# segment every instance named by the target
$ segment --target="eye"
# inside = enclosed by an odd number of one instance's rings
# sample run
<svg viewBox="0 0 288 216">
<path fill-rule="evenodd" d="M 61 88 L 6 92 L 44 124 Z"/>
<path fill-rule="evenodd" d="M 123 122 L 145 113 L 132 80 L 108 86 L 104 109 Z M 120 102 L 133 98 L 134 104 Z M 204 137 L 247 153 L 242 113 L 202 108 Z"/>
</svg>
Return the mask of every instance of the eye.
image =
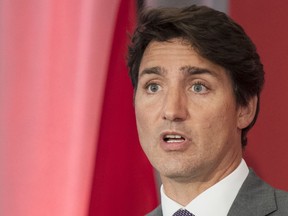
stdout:
<svg viewBox="0 0 288 216">
<path fill-rule="evenodd" d="M 202 93 L 203 94 L 207 92 L 208 90 L 206 86 L 204 84 L 200 83 L 196 83 L 192 85 L 192 91 L 196 93 Z"/>
<path fill-rule="evenodd" d="M 159 87 L 161 86 L 155 83 L 151 83 L 147 85 L 146 88 L 149 94 L 150 93 L 155 93 L 159 91 L 161 87 Z"/>
</svg>

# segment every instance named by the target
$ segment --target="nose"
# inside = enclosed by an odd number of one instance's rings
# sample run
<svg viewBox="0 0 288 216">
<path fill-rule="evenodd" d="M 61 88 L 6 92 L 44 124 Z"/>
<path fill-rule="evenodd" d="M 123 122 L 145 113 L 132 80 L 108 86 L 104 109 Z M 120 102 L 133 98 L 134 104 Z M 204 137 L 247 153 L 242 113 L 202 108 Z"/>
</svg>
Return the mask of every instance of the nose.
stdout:
<svg viewBox="0 0 288 216">
<path fill-rule="evenodd" d="M 187 98 L 185 92 L 181 89 L 175 88 L 177 89 L 173 89 L 167 92 L 167 96 L 166 94 L 163 105 L 163 119 L 166 120 L 177 122 L 186 120 L 188 116 Z"/>
</svg>

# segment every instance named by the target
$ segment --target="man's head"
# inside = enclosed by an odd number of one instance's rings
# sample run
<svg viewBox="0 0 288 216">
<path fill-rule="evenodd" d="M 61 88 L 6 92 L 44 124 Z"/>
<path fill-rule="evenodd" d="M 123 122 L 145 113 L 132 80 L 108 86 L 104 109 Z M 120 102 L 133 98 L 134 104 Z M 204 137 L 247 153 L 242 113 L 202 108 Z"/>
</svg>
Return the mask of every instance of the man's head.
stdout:
<svg viewBox="0 0 288 216">
<path fill-rule="evenodd" d="M 259 109 L 259 97 L 264 81 L 264 74 L 262 65 L 254 45 L 241 27 L 223 13 L 214 10 L 204 6 L 194 6 L 180 9 L 178 8 L 154 9 L 145 11 L 140 15 L 139 24 L 133 36 L 129 51 L 128 65 L 130 68 L 130 75 L 135 93 L 137 92 L 139 76 L 139 69 L 144 52 L 149 44 L 154 41 L 162 42 L 169 41 L 176 38 L 181 39 L 193 49 L 200 56 L 219 66 L 223 67 L 230 79 L 237 106 L 247 106 L 251 98 L 257 97 L 257 110 L 254 118 L 248 126 L 242 129 L 241 136 L 242 147 L 248 142 L 246 136 L 248 131 L 255 123 Z"/>
</svg>

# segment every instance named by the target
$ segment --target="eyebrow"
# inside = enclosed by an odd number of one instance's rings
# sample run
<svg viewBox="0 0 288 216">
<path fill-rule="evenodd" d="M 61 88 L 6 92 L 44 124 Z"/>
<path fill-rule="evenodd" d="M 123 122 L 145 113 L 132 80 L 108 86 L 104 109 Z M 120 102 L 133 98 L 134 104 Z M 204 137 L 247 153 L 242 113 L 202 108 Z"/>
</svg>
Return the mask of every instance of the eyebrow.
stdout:
<svg viewBox="0 0 288 216">
<path fill-rule="evenodd" d="M 166 69 L 162 67 L 156 66 L 157 67 L 146 68 L 140 72 L 139 77 L 141 77 L 147 74 L 152 74 L 161 75 L 165 75 L 167 73 Z"/>
<path fill-rule="evenodd" d="M 213 76 L 216 77 L 217 75 L 216 73 L 208 69 L 204 68 L 194 67 L 196 66 L 185 65 L 187 66 L 182 66 L 179 70 L 185 75 L 193 75 L 204 74 L 208 74 Z M 146 68 L 139 73 L 139 77 L 141 77 L 148 74 L 154 74 L 162 76 L 166 74 L 167 72 L 167 70 L 165 68 L 157 66 L 149 68 Z"/>
<path fill-rule="evenodd" d="M 216 77 L 217 74 L 214 72 L 210 70 L 205 68 L 201 68 L 187 65 L 188 66 L 184 66 L 180 68 L 180 71 L 184 73 L 184 74 L 191 75 L 206 74 L 208 74 Z"/>
</svg>

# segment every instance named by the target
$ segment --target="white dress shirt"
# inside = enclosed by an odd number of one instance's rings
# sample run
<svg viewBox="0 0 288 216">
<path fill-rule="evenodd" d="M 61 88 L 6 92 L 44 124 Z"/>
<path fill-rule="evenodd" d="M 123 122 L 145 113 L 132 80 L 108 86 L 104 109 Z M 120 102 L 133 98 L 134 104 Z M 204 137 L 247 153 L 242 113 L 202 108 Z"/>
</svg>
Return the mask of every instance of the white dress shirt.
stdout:
<svg viewBox="0 0 288 216">
<path fill-rule="evenodd" d="M 186 209 L 192 213 L 196 216 L 226 216 L 244 181 L 248 175 L 249 171 L 246 163 L 243 159 L 239 165 L 233 172 L 217 183 L 200 194 L 194 199 L 186 206 L 183 206 L 166 196 L 164 191 L 163 184 L 161 187 L 161 201 L 163 216 L 172 216 L 175 212 L 181 208 Z"/>
</svg>

